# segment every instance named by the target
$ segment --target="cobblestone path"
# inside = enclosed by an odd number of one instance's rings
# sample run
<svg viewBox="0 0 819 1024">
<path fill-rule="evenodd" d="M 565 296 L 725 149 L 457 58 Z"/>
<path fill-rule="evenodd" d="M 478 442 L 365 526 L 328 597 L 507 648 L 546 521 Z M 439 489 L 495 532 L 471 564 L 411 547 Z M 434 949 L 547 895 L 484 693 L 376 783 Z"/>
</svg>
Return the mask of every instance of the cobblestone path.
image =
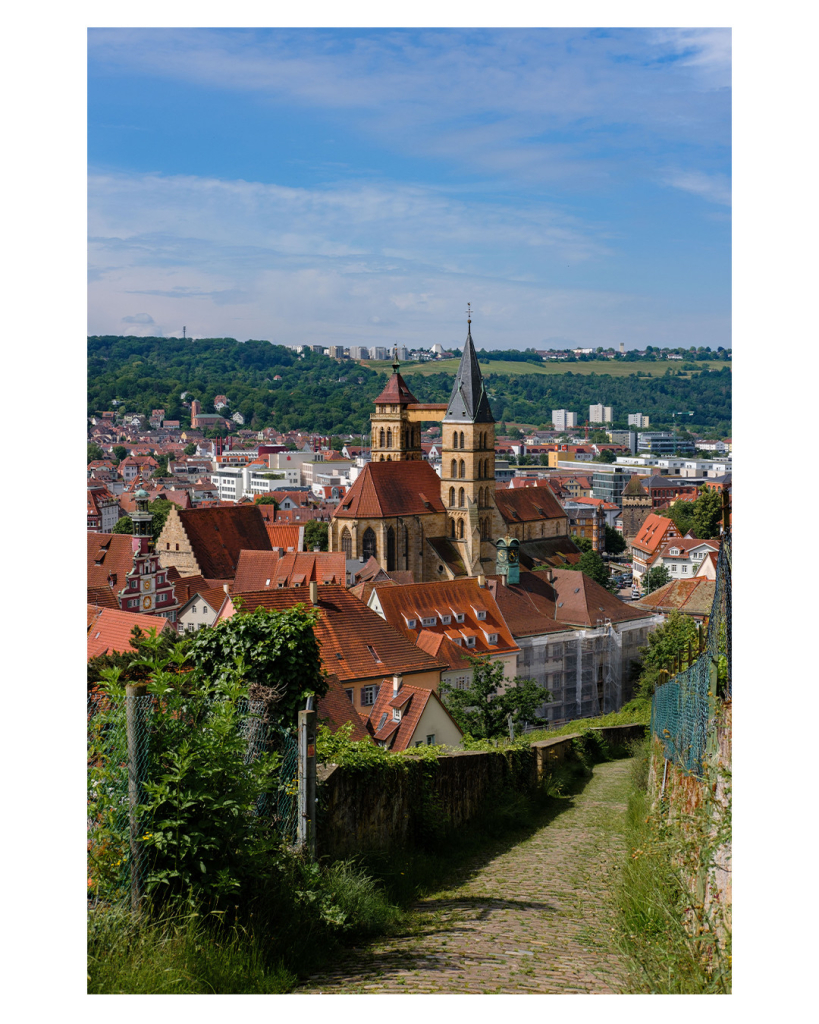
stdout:
<svg viewBox="0 0 819 1024">
<path fill-rule="evenodd" d="M 565 810 L 529 838 L 480 866 L 451 889 L 438 891 L 415 905 L 413 927 L 407 934 L 380 940 L 343 952 L 332 970 L 315 975 L 298 991 L 304 994 L 483 994 L 613 993 L 628 991 L 625 965 L 611 942 L 610 874 L 619 867 L 624 851 L 623 832 L 631 759 L 596 765 L 593 777 Z"/>
</svg>

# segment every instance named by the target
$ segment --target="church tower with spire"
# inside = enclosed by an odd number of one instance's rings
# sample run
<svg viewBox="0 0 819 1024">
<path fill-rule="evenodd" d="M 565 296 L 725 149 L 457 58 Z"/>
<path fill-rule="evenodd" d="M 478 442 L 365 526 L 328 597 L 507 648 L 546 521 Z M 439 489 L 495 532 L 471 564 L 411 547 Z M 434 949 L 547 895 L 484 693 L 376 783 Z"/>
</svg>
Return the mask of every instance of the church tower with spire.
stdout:
<svg viewBox="0 0 819 1024">
<path fill-rule="evenodd" d="M 393 373 L 383 391 L 375 400 L 375 413 L 371 415 L 371 458 L 373 462 L 386 461 L 421 461 L 422 457 L 420 423 L 409 421 L 408 406 L 418 404 L 399 372 L 396 347 L 394 351 Z"/>
<path fill-rule="evenodd" d="M 468 311 L 468 331 L 460 363 L 442 425 L 441 497 L 447 511 L 451 541 L 458 545 L 469 575 L 494 572 L 496 551 L 494 541 L 502 532 L 502 525 L 495 503 L 495 424 L 471 335 L 471 307 Z"/>
</svg>

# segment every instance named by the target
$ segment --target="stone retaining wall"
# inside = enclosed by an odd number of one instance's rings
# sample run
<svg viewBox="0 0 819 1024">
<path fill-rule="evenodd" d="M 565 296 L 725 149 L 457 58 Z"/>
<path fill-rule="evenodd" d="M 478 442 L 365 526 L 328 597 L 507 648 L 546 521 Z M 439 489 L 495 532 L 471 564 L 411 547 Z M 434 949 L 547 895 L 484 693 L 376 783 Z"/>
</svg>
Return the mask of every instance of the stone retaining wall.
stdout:
<svg viewBox="0 0 819 1024">
<path fill-rule="evenodd" d="M 422 760 L 409 758 L 406 770 L 354 770 L 337 765 L 319 766 L 318 773 L 317 853 L 335 859 L 367 851 L 386 851 L 411 845 L 418 841 L 432 822 L 456 828 L 470 821 L 501 789 L 510 788 L 529 794 L 535 792 L 540 778 L 553 764 L 575 757 L 571 742 L 580 733 L 537 741 L 528 750 L 458 751 L 438 757 L 436 767 Z M 622 744 L 645 735 L 645 725 L 596 729 L 609 744 Z"/>
</svg>

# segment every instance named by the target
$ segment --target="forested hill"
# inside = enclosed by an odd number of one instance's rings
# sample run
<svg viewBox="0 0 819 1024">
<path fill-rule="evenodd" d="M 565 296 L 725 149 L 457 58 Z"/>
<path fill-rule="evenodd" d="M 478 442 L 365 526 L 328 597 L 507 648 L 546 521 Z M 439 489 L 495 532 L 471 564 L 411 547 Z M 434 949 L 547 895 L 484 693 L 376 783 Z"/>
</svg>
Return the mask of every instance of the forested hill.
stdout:
<svg viewBox="0 0 819 1024">
<path fill-rule="evenodd" d="M 264 341 L 239 342 L 234 339 L 191 339 L 97 336 L 88 338 L 88 411 L 109 409 L 114 398 L 124 402 L 127 411 L 149 415 L 152 408 L 164 408 L 166 418 L 189 422 L 189 414 L 180 397 L 184 391 L 202 403 L 202 412 L 214 412 L 213 397 L 224 393 L 230 401 L 230 412 L 242 412 L 247 426 L 340 433 L 367 433 L 373 400 L 383 387 L 386 374 L 348 360 L 341 362 L 308 351 L 301 357 L 291 349 Z M 524 374 L 484 374 L 496 421 L 544 425 L 550 421 L 553 407 L 578 411 L 580 423 L 586 419 L 589 404 L 600 402 L 613 406 L 617 423 L 634 411 L 651 417 L 651 427 L 671 426 L 671 411 L 694 410 L 694 417 L 685 417 L 686 427 L 730 435 L 731 414 L 731 370 L 727 366 L 717 371 L 705 371 L 684 375 L 671 368 L 662 378 L 625 375 L 561 373 L 545 376 Z M 415 375 L 408 369 L 404 378 L 420 402 L 448 401 L 452 385 L 452 374 Z"/>
</svg>

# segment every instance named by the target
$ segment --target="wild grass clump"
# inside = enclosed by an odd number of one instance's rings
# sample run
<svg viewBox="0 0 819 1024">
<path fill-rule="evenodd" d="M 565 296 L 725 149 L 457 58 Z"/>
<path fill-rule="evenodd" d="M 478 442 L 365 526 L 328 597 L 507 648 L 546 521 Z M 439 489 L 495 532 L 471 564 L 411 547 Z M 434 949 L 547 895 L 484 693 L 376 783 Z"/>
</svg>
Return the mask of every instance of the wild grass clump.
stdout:
<svg viewBox="0 0 819 1024">
<path fill-rule="evenodd" d="M 708 854 L 695 832 L 685 832 L 668 820 L 667 809 L 660 805 L 652 810 L 645 787 L 648 771 L 647 743 L 637 754 L 632 777 L 636 787 L 629 799 L 626 824 L 627 858 L 616 895 L 618 914 L 618 944 L 634 966 L 635 992 L 666 994 L 728 994 L 731 990 L 731 935 L 722 935 L 711 913 L 707 912 L 685 884 L 680 866 L 697 859 L 706 871 Z"/>
<path fill-rule="evenodd" d="M 90 994 L 230 994 L 245 993 L 276 994 L 290 992 L 297 978 L 276 956 L 271 956 L 264 941 L 248 927 L 237 924 L 228 927 L 218 915 L 204 915 L 181 905 L 169 908 L 160 916 L 136 921 L 127 909 L 101 905 L 88 910 L 88 948 L 87 989 Z"/>
</svg>

